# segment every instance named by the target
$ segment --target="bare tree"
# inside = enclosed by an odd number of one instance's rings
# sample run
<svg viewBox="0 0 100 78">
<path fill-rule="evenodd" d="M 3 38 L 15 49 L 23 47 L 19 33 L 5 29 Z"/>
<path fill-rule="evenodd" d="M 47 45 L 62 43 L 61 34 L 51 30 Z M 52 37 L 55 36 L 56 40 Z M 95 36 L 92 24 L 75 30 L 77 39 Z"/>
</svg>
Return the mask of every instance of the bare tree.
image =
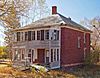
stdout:
<svg viewBox="0 0 100 78">
<path fill-rule="evenodd" d="M 46 10 L 45 5 L 45 0 L 1 0 L 0 3 L 0 21 L 2 25 L 5 29 L 4 34 L 6 35 L 5 40 L 6 43 L 8 47 L 10 53 L 12 50 L 11 51 L 12 45 L 12 35 L 13 33 L 11 32 L 12 30 L 13 29 L 19 28 L 20 27 L 24 25 L 20 24 L 24 21 L 20 19 L 23 17 L 25 21 L 25 18 L 27 18 L 32 20 L 36 17 L 34 16 L 38 16 L 40 15 L 41 17 L 43 10 Z M 29 10 L 32 12 L 34 9 L 34 13 L 30 14 L 32 13 L 29 14 Z M 38 13 L 39 12 L 41 13 Z"/>
<path fill-rule="evenodd" d="M 81 24 L 85 25 L 86 27 L 87 25 L 87 28 L 91 29 L 93 32 L 91 36 L 91 41 L 92 45 L 91 45 L 95 50 L 96 48 L 100 49 L 100 17 L 98 16 L 90 20 L 86 18 L 82 21 L 81 20 Z"/>
</svg>

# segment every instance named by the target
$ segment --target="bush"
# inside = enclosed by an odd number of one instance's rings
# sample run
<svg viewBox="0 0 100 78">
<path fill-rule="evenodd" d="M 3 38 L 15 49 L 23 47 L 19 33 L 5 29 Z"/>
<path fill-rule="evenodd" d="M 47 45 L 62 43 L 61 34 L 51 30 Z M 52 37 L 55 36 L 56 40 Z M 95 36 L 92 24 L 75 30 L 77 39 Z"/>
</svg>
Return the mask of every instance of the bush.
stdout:
<svg viewBox="0 0 100 78">
<path fill-rule="evenodd" d="M 99 59 L 99 51 L 98 50 L 94 50 L 90 52 L 91 53 L 87 55 L 85 59 L 85 62 L 83 63 L 90 65 L 97 63 Z"/>
</svg>

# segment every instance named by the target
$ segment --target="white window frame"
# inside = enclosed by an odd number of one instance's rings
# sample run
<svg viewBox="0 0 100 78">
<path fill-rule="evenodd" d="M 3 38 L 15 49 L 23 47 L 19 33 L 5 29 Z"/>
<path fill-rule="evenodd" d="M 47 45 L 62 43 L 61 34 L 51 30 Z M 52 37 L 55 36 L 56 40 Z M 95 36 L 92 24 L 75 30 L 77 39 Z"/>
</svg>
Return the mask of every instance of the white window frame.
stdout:
<svg viewBox="0 0 100 78">
<path fill-rule="evenodd" d="M 84 31 L 84 43 L 86 43 L 86 33 Z"/>
<path fill-rule="evenodd" d="M 78 37 L 78 46 L 77 44 L 78 48 L 81 48 L 81 37 Z"/>
<path fill-rule="evenodd" d="M 49 40 L 50 39 L 50 30 L 48 29 L 49 30 L 44 30 L 45 36 L 44 34 L 45 38 L 44 40 Z M 49 33 L 49 39 L 47 39 L 47 32 L 45 31 L 48 31 Z"/>
<path fill-rule="evenodd" d="M 84 48 L 84 61 L 86 57 L 86 49 L 88 48 Z"/>
</svg>

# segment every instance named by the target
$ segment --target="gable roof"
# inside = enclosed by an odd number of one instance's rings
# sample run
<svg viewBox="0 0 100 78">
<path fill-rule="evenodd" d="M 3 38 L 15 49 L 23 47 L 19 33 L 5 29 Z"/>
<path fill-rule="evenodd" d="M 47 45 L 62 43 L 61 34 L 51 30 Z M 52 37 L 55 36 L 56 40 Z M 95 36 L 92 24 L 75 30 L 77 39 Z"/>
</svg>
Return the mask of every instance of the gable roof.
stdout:
<svg viewBox="0 0 100 78">
<path fill-rule="evenodd" d="M 68 26 L 78 29 L 85 31 L 92 32 L 90 30 L 79 24 L 71 20 L 71 18 L 67 18 L 64 16 L 58 13 L 56 14 L 54 14 L 45 18 L 38 20 L 30 24 L 23 27 L 18 28 L 20 29 L 16 29 L 14 30 L 18 30 L 22 29 L 20 30 L 24 29 L 28 29 L 35 28 L 48 26 L 57 25 L 62 25 L 60 24 L 64 25 L 64 23 L 67 27 Z"/>
</svg>

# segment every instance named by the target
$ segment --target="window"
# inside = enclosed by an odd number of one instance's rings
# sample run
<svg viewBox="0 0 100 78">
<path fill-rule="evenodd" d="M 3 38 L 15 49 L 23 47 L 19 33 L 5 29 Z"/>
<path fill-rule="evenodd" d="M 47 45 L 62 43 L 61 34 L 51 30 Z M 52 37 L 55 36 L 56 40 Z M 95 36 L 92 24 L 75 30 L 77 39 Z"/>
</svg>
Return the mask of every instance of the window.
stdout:
<svg viewBox="0 0 100 78">
<path fill-rule="evenodd" d="M 78 48 L 82 47 L 81 46 L 81 37 L 78 37 Z"/>
<path fill-rule="evenodd" d="M 28 41 L 31 41 L 31 31 L 28 31 Z"/>
<path fill-rule="evenodd" d="M 53 37 L 54 35 L 54 40 L 56 40 L 56 30 L 54 30 Z"/>
<path fill-rule="evenodd" d="M 54 49 L 54 61 L 56 61 L 56 49 Z"/>
<path fill-rule="evenodd" d="M 32 31 L 32 40 L 35 40 L 35 31 Z"/>
<path fill-rule="evenodd" d="M 57 40 L 59 40 L 59 30 L 57 30 Z"/>
<path fill-rule="evenodd" d="M 59 61 L 59 49 L 57 49 L 57 61 Z"/>
<path fill-rule="evenodd" d="M 13 33 L 13 39 L 16 43 L 16 37 L 17 39 L 16 34 L 16 33 Z"/>
<path fill-rule="evenodd" d="M 49 30 L 45 30 L 45 39 L 48 40 L 49 40 Z"/>
<path fill-rule="evenodd" d="M 54 30 L 54 32 L 52 34 L 52 39 L 50 40 L 59 40 L 59 30 Z"/>
<path fill-rule="evenodd" d="M 28 39 L 28 32 L 25 32 L 25 41 L 29 40 Z"/>
<path fill-rule="evenodd" d="M 86 48 L 84 48 L 84 61 L 86 58 Z"/>
<path fill-rule="evenodd" d="M 32 60 L 34 56 L 34 50 L 32 50 Z"/>
<path fill-rule="evenodd" d="M 44 40 L 44 30 L 41 30 L 41 40 Z"/>
<path fill-rule="evenodd" d="M 20 41 L 23 41 L 23 32 L 20 32 L 21 37 L 20 35 Z"/>
<path fill-rule="evenodd" d="M 17 41 L 20 41 L 20 32 L 17 32 Z"/>
<path fill-rule="evenodd" d="M 40 40 L 40 31 L 37 31 L 37 40 Z"/>
<path fill-rule="evenodd" d="M 22 49 L 22 59 L 24 59 L 24 49 Z"/>
<path fill-rule="evenodd" d="M 84 43 L 86 43 L 86 33 L 84 33 Z"/>
<path fill-rule="evenodd" d="M 51 49 L 51 62 L 53 62 L 53 49 Z"/>
<path fill-rule="evenodd" d="M 51 62 L 59 61 L 60 60 L 59 53 L 59 49 L 51 49 Z"/>
</svg>

